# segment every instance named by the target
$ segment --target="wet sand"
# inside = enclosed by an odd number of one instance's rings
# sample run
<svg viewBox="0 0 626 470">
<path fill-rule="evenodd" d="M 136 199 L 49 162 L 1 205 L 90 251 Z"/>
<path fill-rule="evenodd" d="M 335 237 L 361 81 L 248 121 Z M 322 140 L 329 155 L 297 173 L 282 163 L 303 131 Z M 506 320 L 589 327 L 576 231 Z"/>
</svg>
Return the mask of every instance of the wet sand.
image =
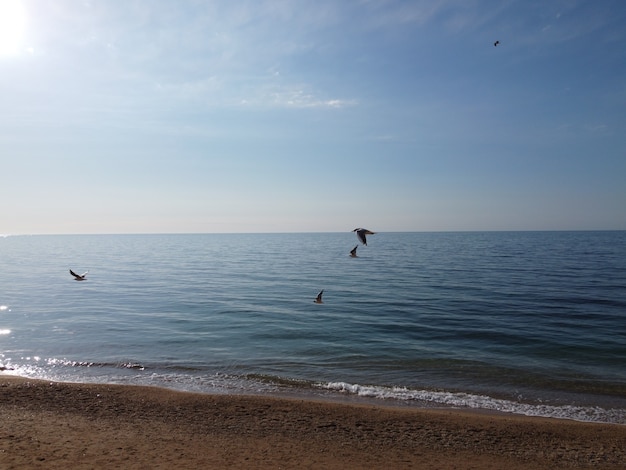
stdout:
<svg viewBox="0 0 626 470">
<path fill-rule="evenodd" d="M 0 375 L 0 468 L 5 469 L 102 469 L 195 469 L 199 468 L 310 469 L 494 469 L 623 468 L 626 461 L 626 426 L 582 423 L 572 421 L 489 414 L 451 410 L 430 410 L 269 397 L 194 394 L 149 387 L 52 383 Z"/>
</svg>

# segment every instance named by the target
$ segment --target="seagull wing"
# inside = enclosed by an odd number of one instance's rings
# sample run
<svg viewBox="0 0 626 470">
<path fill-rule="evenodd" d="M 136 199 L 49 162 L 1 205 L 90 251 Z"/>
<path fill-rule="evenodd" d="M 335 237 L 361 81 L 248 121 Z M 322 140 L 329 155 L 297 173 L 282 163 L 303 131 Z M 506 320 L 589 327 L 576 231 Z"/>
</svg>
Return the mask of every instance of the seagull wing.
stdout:
<svg viewBox="0 0 626 470">
<path fill-rule="evenodd" d="M 366 236 L 365 231 L 361 229 L 356 232 L 359 239 L 364 245 L 367 245 Z"/>
<path fill-rule="evenodd" d="M 357 228 L 352 231 L 356 232 L 357 236 L 361 242 L 365 245 L 367 245 L 366 236 L 367 234 L 372 235 L 376 233 L 367 229 L 361 228 Z"/>
<path fill-rule="evenodd" d="M 84 273 L 80 275 L 79 275 L 70 269 L 69 271 L 72 276 L 77 280 L 85 280 L 85 276 L 87 275 L 89 271 L 87 271 Z"/>
</svg>

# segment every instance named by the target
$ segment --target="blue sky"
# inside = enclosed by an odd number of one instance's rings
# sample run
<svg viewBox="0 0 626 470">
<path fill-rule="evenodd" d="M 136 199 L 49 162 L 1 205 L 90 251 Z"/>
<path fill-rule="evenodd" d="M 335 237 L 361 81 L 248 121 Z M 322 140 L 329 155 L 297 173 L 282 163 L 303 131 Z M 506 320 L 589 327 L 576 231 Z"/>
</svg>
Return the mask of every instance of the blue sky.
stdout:
<svg viewBox="0 0 626 470">
<path fill-rule="evenodd" d="M 0 0 L 0 233 L 288 232 L 347 231 L 361 226 L 380 231 L 626 229 L 626 1 L 375 0 L 316 1 L 102 0 Z"/>
</svg>

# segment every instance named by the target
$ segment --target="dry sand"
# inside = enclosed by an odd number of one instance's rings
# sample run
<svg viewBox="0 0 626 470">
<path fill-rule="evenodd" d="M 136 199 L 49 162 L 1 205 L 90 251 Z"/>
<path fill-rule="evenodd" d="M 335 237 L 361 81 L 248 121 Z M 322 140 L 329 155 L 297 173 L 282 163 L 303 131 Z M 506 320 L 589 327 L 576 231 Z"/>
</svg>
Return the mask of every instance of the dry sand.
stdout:
<svg viewBox="0 0 626 470">
<path fill-rule="evenodd" d="M 626 461 L 626 426 L 580 423 L 568 421 L 464 412 L 453 410 L 433 410 L 336 403 L 279 398 L 193 394 L 148 387 L 51 383 L 0 375 L 0 469 L 64 468 L 85 469 L 197 469 L 201 468 L 316 469 L 536 469 L 579 468 L 623 469 Z"/>
</svg>

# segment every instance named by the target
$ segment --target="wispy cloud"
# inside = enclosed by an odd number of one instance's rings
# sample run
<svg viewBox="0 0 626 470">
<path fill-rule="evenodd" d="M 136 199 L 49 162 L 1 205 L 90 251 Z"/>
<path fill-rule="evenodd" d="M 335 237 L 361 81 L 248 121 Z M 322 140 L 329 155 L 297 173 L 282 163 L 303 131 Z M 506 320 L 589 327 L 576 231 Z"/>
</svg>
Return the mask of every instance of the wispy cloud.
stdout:
<svg viewBox="0 0 626 470">
<path fill-rule="evenodd" d="M 224 85 L 218 77 L 212 76 L 195 80 L 184 80 L 179 82 L 171 81 L 158 81 L 154 83 L 154 88 L 155 92 L 164 95 L 170 96 L 176 99 L 185 100 L 195 100 L 203 98 L 207 98 L 211 95 L 218 94 Z"/>
<path fill-rule="evenodd" d="M 327 47 L 329 42 L 320 32 L 344 20 L 341 9 L 333 2 L 246 1 L 234 3 L 214 1 L 173 4 L 167 1 L 142 1 L 114 4 L 87 1 L 79 3 L 68 0 L 61 0 L 42 6 L 31 0 L 24 1 L 32 20 L 32 46 L 47 63 L 54 81 L 67 91 L 108 95 L 107 102 L 136 102 L 142 105 L 152 97 L 179 106 L 239 106 L 243 103 L 258 107 L 317 108 L 335 109 L 355 105 L 357 100 L 340 96 L 329 84 L 318 83 L 314 76 L 295 72 L 298 67 L 291 64 L 319 48 Z M 292 73 L 278 74 L 278 70 L 291 70 Z M 117 96 L 108 94 L 114 89 Z"/>
<path fill-rule="evenodd" d="M 253 106 L 266 106 L 284 108 L 317 108 L 338 109 L 358 105 L 356 100 L 333 98 L 322 98 L 304 87 L 293 86 L 293 87 L 254 90 L 254 96 L 241 99 L 241 104 Z"/>
<path fill-rule="evenodd" d="M 195 107 L 203 108 L 225 107 L 288 108 L 296 109 L 313 108 L 337 109 L 358 105 L 358 101 L 354 99 L 324 96 L 325 92 L 315 90 L 314 85 L 304 83 L 290 84 L 288 80 L 279 79 L 272 71 L 270 75 L 264 74 L 257 77 L 250 77 L 226 76 L 222 77 L 212 76 L 195 80 L 190 80 L 162 82 L 155 82 L 153 88 L 155 93 L 163 99 L 171 102 L 186 103 L 194 103 Z"/>
</svg>

